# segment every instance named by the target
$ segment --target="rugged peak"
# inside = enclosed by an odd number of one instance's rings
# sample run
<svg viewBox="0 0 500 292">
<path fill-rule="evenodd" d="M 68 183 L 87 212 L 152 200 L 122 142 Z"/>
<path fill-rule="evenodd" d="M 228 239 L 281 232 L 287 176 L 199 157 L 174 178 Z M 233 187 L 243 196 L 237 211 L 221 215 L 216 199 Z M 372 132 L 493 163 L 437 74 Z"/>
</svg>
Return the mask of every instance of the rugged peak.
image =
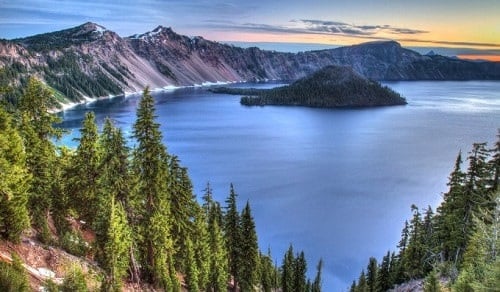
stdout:
<svg viewBox="0 0 500 292">
<path fill-rule="evenodd" d="M 97 24 L 90 22 L 88 22 L 81 25 L 71 28 L 54 32 L 36 35 L 20 39 L 13 40 L 26 46 L 30 49 L 37 51 L 51 50 L 56 49 L 61 49 L 69 47 L 73 45 L 77 45 L 102 39 L 105 34 L 107 35 L 112 34 L 113 36 L 117 36 L 116 34 Z"/>
<path fill-rule="evenodd" d="M 79 28 L 84 32 L 93 32 L 102 33 L 108 30 L 104 27 L 98 24 L 91 22 L 87 22 L 77 27 L 78 28 Z"/>
<path fill-rule="evenodd" d="M 136 34 L 129 37 L 127 38 L 132 39 L 140 39 L 145 41 L 149 41 L 153 40 L 153 41 L 164 38 L 169 39 L 174 39 L 181 38 L 181 36 L 173 31 L 170 27 L 165 27 L 161 25 L 160 25 L 151 31 L 141 34 Z"/>
</svg>

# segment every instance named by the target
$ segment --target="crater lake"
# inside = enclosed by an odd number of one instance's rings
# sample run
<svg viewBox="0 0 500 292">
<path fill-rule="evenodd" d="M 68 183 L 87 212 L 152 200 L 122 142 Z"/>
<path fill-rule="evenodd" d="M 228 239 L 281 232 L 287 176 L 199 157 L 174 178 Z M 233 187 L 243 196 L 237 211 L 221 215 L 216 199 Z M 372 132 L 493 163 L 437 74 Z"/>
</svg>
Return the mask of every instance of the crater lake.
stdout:
<svg viewBox="0 0 500 292">
<path fill-rule="evenodd" d="M 183 166 L 187 167 L 196 193 L 200 199 L 208 181 L 214 190 L 214 197 L 223 204 L 229 193 L 229 184 L 233 183 L 237 192 L 240 210 L 249 199 L 255 219 L 260 247 L 264 253 L 269 247 L 277 264 L 281 265 L 284 253 L 292 243 L 295 251 L 304 250 L 308 263 L 308 273 L 313 278 L 319 258 L 324 259 L 323 282 L 324 291 L 346 291 L 352 282 L 367 265 L 369 257 L 374 255 L 379 261 L 388 250 L 395 250 L 405 220 L 411 217 L 410 205 L 415 204 L 423 209 L 430 205 L 435 210 L 441 200 L 441 194 L 447 190 L 446 184 L 457 154 L 461 150 L 466 158 L 473 142 L 488 142 L 489 148 L 493 147 L 500 124 L 500 82 L 477 81 L 459 82 L 420 82 L 383 82 L 406 98 L 409 105 L 391 107 L 352 109 L 326 109 L 270 106 L 260 107 L 248 107 L 240 105 L 238 96 L 211 93 L 205 88 L 187 88 L 152 93 L 156 102 L 156 111 L 168 152 L 179 157 Z M 59 126 L 70 131 L 59 143 L 74 148 L 85 112 L 94 110 L 99 126 L 108 116 L 130 137 L 140 94 L 99 100 L 58 113 L 64 120 Z M 235 84 L 231 86 L 270 88 L 278 84 L 266 83 L 262 84 Z"/>
</svg>

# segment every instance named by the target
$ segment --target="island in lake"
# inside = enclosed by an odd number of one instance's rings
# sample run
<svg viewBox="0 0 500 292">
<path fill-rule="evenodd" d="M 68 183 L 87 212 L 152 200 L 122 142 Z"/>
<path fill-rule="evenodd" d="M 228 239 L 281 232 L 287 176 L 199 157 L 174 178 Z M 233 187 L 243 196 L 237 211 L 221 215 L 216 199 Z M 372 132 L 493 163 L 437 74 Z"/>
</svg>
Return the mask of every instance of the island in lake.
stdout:
<svg viewBox="0 0 500 292">
<path fill-rule="evenodd" d="M 238 95 L 242 95 L 241 104 L 250 106 L 279 105 L 288 105 L 327 108 L 360 107 L 365 107 L 399 105 L 403 105 L 407 104 L 406 99 L 396 92 L 378 82 L 367 79 L 354 72 L 351 67 L 343 66 L 327 66 L 304 78 L 298 80 L 289 85 L 270 89 L 240 88 L 217 87 L 209 90 L 216 93 L 222 93 Z"/>
</svg>

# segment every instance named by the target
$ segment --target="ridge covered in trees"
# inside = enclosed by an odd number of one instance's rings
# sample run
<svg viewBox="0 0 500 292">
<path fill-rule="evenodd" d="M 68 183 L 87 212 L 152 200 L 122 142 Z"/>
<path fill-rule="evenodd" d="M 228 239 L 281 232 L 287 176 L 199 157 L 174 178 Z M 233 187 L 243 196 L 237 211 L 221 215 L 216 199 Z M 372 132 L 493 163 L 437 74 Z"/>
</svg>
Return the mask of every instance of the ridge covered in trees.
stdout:
<svg viewBox="0 0 500 292">
<path fill-rule="evenodd" d="M 397 93 L 385 86 L 381 86 L 378 82 L 369 80 L 354 72 L 352 68 L 345 66 L 332 66 L 325 67 L 306 77 L 298 80 L 289 85 L 270 89 L 256 89 L 252 88 L 248 89 L 228 88 L 221 87 L 211 90 L 214 92 L 241 95 L 245 95 L 240 99 L 241 104 L 249 106 L 280 105 L 288 105 L 327 108 L 358 107 L 386 106 L 391 105 L 406 105 L 406 100 Z"/>
<path fill-rule="evenodd" d="M 453 169 L 449 177 L 448 191 L 444 193 L 442 202 L 435 212 L 429 207 L 423 210 L 414 205 L 411 206 L 412 218 L 405 222 L 397 252 L 388 251 L 379 264 L 375 258 L 370 258 L 368 266 L 352 284 L 350 291 L 354 292 L 373 291 L 385 291 L 412 280 L 423 279 L 424 291 L 443 291 L 447 289 L 460 292 L 479 291 L 498 291 L 500 284 L 500 192 L 499 185 L 500 163 L 500 132 L 496 144 L 489 150 L 487 143 L 474 143 L 467 157 L 468 165 L 467 169 L 463 169 L 462 152 L 458 153 Z"/>
<path fill-rule="evenodd" d="M 93 112 L 87 113 L 83 122 L 77 148 L 57 147 L 52 141 L 63 133 L 53 125 L 59 120 L 47 111 L 54 95 L 38 80 L 30 78 L 16 109 L 0 106 L 0 240 L 19 244 L 25 230 L 31 227 L 35 230 L 39 241 L 49 246 L 57 246 L 72 254 L 94 260 L 102 271 L 99 277 L 102 291 L 122 291 L 123 285 L 132 283 L 143 289 L 153 289 L 163 291 L 252 291 L 320 291 L 322 262 L 318 265 L 317 276 L 312 284 L 306 277 L 307 265 L 303 251 L 294 256 L 291 246 L 280 267 L 275 264 L 270 251 L 264 254 L 259 250 L 255 223 L 249 202 L 240 210 L 237 206 L 237 193 L 232 185 L 224 207 L 213 199 L 212 189 L 208 183 L 200 203 L 196 197 L 186 168 L 181 166 L 179 158 L 168 153 L 155 115 L 154 100 L 146 87 L 138 106 L 136 122 L 133 127 L 134 149 L 128 147 L 123 132 L 108 118 L 99 133 Z M 0 262 L 0 290 L 29 291 L 26 274 L 18 257 L 14 254 L 12 264 Z M 78 269 L 68 271 L 61 287 L 52 282 L 46 284 L 47 291 L 89 291 L 84 279 L 91 276 Z M 83 230 L 76 229 L 69 222 L 75 219 L 82 223 Z M 83 232 L 92 233 L 95 239 L 90 242 L 84 241 Z"/>
</svg>

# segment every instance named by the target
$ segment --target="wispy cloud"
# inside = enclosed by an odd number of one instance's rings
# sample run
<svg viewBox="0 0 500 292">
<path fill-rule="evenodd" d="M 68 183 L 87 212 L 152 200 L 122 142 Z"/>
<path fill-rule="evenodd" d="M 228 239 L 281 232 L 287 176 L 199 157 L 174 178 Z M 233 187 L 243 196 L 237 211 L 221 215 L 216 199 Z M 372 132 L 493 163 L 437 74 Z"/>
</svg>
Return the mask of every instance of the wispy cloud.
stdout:
<svg viewBox="0 0 500 292">
<path fill-rule="evenodd" d="M 341 36 L 369 40 L 393 40 L 401 42 L 424 43 L 429 44 L 451 46 L 455 46 L 486 47 L 494 49 L 500 48 L 500 44 L 496 43 L 488 43 L 460 41 L 434 40 L 425 38 L 417 37 L 419 35 L 424 35 L 430 32 L 428 31 L 411 28 L 396 27 L 389 25 L 356 25 L 338 21 L 328 21 L 320 20 L 303 19 L 299 20 L 290 20 L 287 25 L 274 25 L 254 23 L 238 23 L 230 21 L 209 20 L 205 21 L 205 26 L 216 29 L 234 31 L 241 31 L 263 33 L 296 34 L 301 34 Z"/>
<path fill-rule="evenodd" d="M 295 34 L 297 33 L 306 34 L 338 35 L 372 39 L 372 37 L 384 32 L 396 35 L 412 35 L 429 33 L 427 31 L 409 28 L 394 27 L 389 25 L 356 25 L 338 21 L 331 21 L 304 19 L 292 20 L 286 25 L 274 25 L 254 23 L 238 23 L 227 21 L 210 20 L 206 21 L 209 26 L 220 29 L 250 31 L 276 33 L 288 33 Z M 380 37 L 375 38 L 380 40 Z"/>
<path fill-rule="evenodd" d="M 386 32 L 392 34 L 421 34 L 428 33 L 428 31 L 421 30 L 409 28 L 394 27 L 390 25 L 359 25 L 351 24 L 343 22 L 335 21 L 314 20 L 308 19 L 301 19 L 291 21 L 304 25 L 306 30 L 313 32 L 324 32 L 336 34 L 340 34 L 360 36 L 374 35 L 382 32 Z"/>
</svg>

